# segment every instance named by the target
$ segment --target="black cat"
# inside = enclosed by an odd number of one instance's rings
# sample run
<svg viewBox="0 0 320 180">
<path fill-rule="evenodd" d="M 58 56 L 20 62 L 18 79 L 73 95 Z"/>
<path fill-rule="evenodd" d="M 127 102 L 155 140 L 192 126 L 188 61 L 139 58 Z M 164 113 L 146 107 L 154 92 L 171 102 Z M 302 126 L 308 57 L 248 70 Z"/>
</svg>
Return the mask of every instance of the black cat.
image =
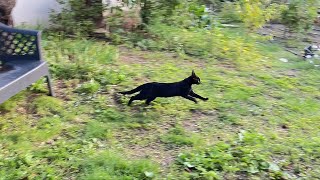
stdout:
<svg viewBox="0 0 320 180">
<path fill-rule="evenodd" d="M 200 79 L 192 70 L 192 75 L 187 78 L 179 82 L 171 83 L 160 83 L 156 82 L 148 83 L 142 85 L 132 90 L 123 92 L 119 92 L 122 94 L 132 94 L 140 91 L 140 93 L 134 96 L 129 100 L 128 105 L 129 105 L 135 100 L 142 100 L 146 99 L 146 104 L 149 105 L 151 101 L 155 100 L 158 97 L 167 97 L 180 96 L 190 100 L 196 103 L 198 101 L 194 98 L 198 98 L 202 100 L 207 101 L 208 99 L 201 96 L 193 92 L 192 87 L 190 87 L 194 84 L 201 84 Z"/>
</svg>

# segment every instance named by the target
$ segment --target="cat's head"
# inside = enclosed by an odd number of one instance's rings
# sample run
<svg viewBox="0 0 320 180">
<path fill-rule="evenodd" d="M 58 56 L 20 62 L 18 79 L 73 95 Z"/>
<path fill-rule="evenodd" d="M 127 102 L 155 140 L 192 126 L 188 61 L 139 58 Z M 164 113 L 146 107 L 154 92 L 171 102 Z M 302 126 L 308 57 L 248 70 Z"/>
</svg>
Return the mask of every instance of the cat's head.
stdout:
<svg viewBox="0 0 320 180">
<path fill-rule="evenodd" d="M 192 73 L 190 77 L 189 77 L 191 81 L 191 84 L 201 84 L 201 81 L 199 77 L 195 74 L 194 70 L 192 70 Z"/>
</svg>

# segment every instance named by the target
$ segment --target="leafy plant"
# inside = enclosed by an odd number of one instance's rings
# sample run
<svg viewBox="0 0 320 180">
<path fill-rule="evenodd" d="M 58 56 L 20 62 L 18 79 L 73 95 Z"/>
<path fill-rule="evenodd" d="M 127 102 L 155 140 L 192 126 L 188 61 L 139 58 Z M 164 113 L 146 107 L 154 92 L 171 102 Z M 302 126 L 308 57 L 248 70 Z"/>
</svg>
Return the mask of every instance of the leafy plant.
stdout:
<svg viewBox="0 0 320 180">
<path fill-rule="evenodd" d="M 98 91 L 100 88 L 100 84 L 92 79 L 93 80 L 91 80 L 88 82 L 84 83 L 77 88 L 76 91 L 76 92 L 86 94 L 93 94 L 97 92 L 98 92 Z"/>
<path fill-rule="evenodd" d="M 230 144 L 221 142 L 212 147 L 206 149 L 198 152 L 192 153 L 183 153 L 179 155 L 178 159 L 178 163 L 189 172 L 190 172 L 189 176 L 192 178 L 193 177 L 211 179 L 208 176 L 214 179 L 220 179 L 224 173 L 234 173 L 241 172 L 247 174 L 254 174 L 262 172 L 267 172 L 272 178 L 274 170 L 276 172 L 281 171 L 278 165 L 274 163 L 269 161 L 268 152 L 263 150 L 263 144 L 265 141 L 265 137 L 259 134 L 242 131 L 239 135 L 238 140 Z"/>
<path fill-rule="evenodd" d="M 109 137 L 110 135 L 109 129 L 106 124 L 99 122 L 94 121 L 90 121 L 86 126 L 85 135 L 86 137 L 91 138 L 105 139 Z"/>
<path fill-rule="evenodd" d="M 51 29 L 57 31 L 62 31 L 68 34 L 80 34 L 86 36 L 93 33 L 93 32 L 96 27 L 96 23 L 100 23 L 98 22 L 101 21 L 103 11 L 105 7 L 103 5 L 101 1 L 93 0 L 57 0 L 58 3 L 61 4 L 62 9 L 61 12 L 53 12 L 51 15 L 51 23 L 52 21 Z"/>
<path fill-rule="evenodd" d="M 224 7 L 222 10 L 221 17 L 227 20 L 227 21 L 238 22 L 243 22 L 245 26 L 251 30 L 256 30 L 254 29 L 260 28 L 266 23 L 272 20 L 276 20 L 281 18 L 280 17 L 282 11 L 285 7 L 286 6 L 280 3 L 270 3 L 270 1 L 264 0 L 240 0 L 238 1 L 232 2 L 228 2 L 224 3 Z"/>
<path fill-rule="evenodd" d="M 81 170 L 79 177 L 82 179 L 113 179 L 117 180 L 124 179 L 139 179 L 143 180 L 156 178 L 158 175 L 158 169 L 157 165 L 147 160 L 130 161 L 111 151 L 105 151 L 94 156 L 87 158 L 82 164 Z"/>
<path fill-rule="evenodd" d="M 302 32 L 310 29 L 312 26 L 317 16 L 317 8 L 319 4 L 319 1 L 315 0 L 305 0 L 307 1 L 291 0 L 287 8 L 282 12 L 282 17 L 281 19 L 283 24 L 284 24 L 290 29 L 288 30 Z"/>
<path fill-rule="evenodd" d="M 223 29 L 215 28 L 211 30 L 182 30 L 178 28 L 161 24 L 156 24 L 149 27 L 149 32 L 155 36 L 156 45 L 155 47 L 153 43 L 152 49 L 156 48 L 160 50 L 165 50 L 172 51 L 176 52 L 180 54 L 186 54 L 190 56 L 195 56 L 203 58 L 224 60 L 228 59 L 234 62 L 238 62 L 253 61 L 261 57 L 256 51 L 254 45 L 242 38 L 238 36 L 236 37 L 226 33 Z"/>
<path fill-rule="evenodd" d="M 41 96 L 39 97 L 38 97 L 33 101 L 32 105 L 36 113 L 40 115 L 41 115 L 60 114 L 64 112 L 63 103 L 60 99 L 58 99 L 48 96 Z"/>
<path fill-rule="evenodd" d="M 185 145 L 190 146 L 194 145 L 199 142 L 199 138 L 196 137 L 191 134 L 187 134 L 183 128 L 179 126 L 177 126 L 169 130 L 169 132 L 165 135 L 161 137 L 161 141 L 168 144 L 173 144 L 178 146 L 182 146 Z"/>
</svg>

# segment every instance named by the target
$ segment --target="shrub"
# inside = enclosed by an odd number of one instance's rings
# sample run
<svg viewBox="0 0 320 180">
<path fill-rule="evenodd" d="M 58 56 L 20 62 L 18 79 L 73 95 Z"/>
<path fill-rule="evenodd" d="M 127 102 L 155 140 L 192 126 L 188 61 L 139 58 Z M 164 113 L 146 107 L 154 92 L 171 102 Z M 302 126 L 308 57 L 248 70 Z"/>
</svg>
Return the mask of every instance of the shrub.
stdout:
<svg viewBox="0 0 320 180">
<path fill-rule="evenodd" d="M 96 23 L 100 23 L 98 22 L 101 21 L 102 14 L 104 7 L 101 1 L 93 0 L 66 0 L 68 1 L 62 0 L 57 0 L 62 7 L 61 13 L 53 12 L 51 16 L 51 23 L 52 21 L 51 29 L 65 32 L 68 34 L 76 34 L 87 35 L 92 34 L 96 26 Z"/>
<path fill-rule="evenodd" d="M 228 32 L 225 32 L 223 29 L 215 28 L 211 30 L 185 30 L 178 28 L 161 24 L 156 24 L 149 27 L 149 32 L 155 36 L 154 40 L 158 44 L 153 44 L 152 49 L 167 50 L 198 57 L 210 59 L 211 58 L 215 58 L 219 60 L 231 60 L 234 62 L 239 62 L 243 61 L 245 63 L 257 60 L 261 58 L 261 55 L 257 51 L 254 43 L 249 41 L 239 36 L 234 36 Z"/>
<path fill-rule="evenodd" d="M 280 19 L 281 13 L 282 11 L 285 7 L 285 5 L 276 3 L 270 3 L 269 1 L 263 0 L 250 0 L 252 1 L 244 0 L 238 0 L 240 1 L 230 2 L 225 2 L 220 16 L 225 19 L 229 22 L 243 22 L 245 26 L 251 30 L 256 30 L 254 29 L 260 28 L 266 23 L 272 20 L 275 20 Z"/>
<path fill-rule="evenodd" d="M 319 1 L 315 0 L 309 0 L 305 1 L 293 0 L 292 2 L 291 0 L 287 8 L 282 12 L 282 16 L 281 20 L 283 24 L 284 24 L 292 31 L 298 31 L 302 32 L 310 29 L 312 26 L 317 16 L 317 8 L 319 4 Z"/>
</svg>

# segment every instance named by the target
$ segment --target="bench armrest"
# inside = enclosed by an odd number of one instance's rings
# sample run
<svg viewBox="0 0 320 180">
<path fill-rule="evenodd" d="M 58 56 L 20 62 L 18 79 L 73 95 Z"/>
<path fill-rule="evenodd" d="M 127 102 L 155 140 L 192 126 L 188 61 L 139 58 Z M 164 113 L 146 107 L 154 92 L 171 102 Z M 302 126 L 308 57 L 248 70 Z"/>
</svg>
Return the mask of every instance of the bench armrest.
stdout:
<svg viewBox="0 0 320 180">
<path fill-rule="evenodd" d="M 10 61 L 13 60 L 40 60 L 42 59 L 41 54 L 41 49 L 40 45 L 41 33 L 40 31 L 31 30 L 27 30 L 12 28 L 3 24 L 0 23 L 0 60 L 4 62 Z"/>
</svg>

